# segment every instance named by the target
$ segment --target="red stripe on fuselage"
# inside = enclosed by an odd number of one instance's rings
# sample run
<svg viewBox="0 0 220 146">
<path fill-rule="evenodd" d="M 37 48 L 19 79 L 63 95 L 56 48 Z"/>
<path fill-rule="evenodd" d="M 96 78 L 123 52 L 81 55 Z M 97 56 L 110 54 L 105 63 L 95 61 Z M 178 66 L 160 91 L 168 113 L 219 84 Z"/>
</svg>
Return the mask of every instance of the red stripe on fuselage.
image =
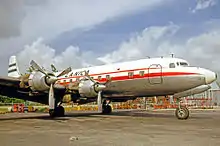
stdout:
<svg viewBox="0 0 220 146">
<path fill-rule="evenodd" d="M 176 76 L 187 75 L 194 75 L 198 73 L 194 73 L 180 72 L 160 72 L 158 73 L 150 73 L 145 74 L 142 76 L 139 74 L 134 74 L 133 76 L 129 77 L 128 75 L 124 76 L 113 76 L 111 77 L 110 75 L 111 81 L 123 81 L 128 80 L 141 79 L 145 78 L 160 77 Z M 105 78 L 101 78 L 100 80 L 96 79 L 93 79 L 99 82 L 105 82 L 108 80 Z M 74 77 L 65 78 L 65 79 L 78 78 L 81 76 L 76 76 Z M 69 83 L 71 82 L 64 82 L 60 83 L 60 84 L 64 85 Z M 77 81 L 72 81 L 75 82 Z"/>
<path fill-rule="evenodd" d="M 108 75 L 118 73 L 128 72 L 139 71 L 143 71 L 141 70 L 145 71 L 151 69 L 149 70 L 154 69 L 163 69 L 161 68 L 141 68 L 139 69 L 125 70 L 121 70 L 113 72 L 109 72 L 96 74 L 90 74 L 91 78 L 93 76 Z M 76 78 L 83 77 L 85 76 L 69 76 L 71 77 L 61 78 L 60 79 L 60 80 L 72 78 Z"/>
</svg>

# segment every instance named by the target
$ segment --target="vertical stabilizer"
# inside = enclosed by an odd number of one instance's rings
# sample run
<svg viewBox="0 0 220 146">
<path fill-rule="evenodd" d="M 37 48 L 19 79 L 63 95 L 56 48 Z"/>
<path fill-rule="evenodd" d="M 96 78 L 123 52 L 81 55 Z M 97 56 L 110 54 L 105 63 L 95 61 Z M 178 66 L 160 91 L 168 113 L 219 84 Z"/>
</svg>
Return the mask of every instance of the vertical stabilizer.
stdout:
<svg viewBox="0 0 220 146">
<path fill-rule="evenodd" d="M 8 74 L 9 77 L 20 77 L 20 74 L 17 62 L 16 56 L 11 56 L 9 59 Z"/>
</svg>

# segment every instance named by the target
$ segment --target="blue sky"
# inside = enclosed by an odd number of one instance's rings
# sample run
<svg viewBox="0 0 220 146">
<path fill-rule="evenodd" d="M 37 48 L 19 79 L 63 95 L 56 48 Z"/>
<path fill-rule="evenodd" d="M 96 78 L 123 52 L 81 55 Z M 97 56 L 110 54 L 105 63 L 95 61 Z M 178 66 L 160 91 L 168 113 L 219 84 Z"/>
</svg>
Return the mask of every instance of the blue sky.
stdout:
<svg viewBox="0 0 220 146">
<path fill-rule="evenodd" d="M 100 54 L 104 54 L 113 50 L 117 49 L 120 43 L 127 40 L 134 34 L 140 32 L 144 29 L 151 26 L 161 26 L 169 24 L 171 22 L 182 27 L 177 34 L 182 39 L 202 33 L 207 30 L 204 24 L 209 21 L 213 19 L 220 19 L 220 3 L 218 3 L 214 6 L 193 13 L 189 10 L 195 8 L 197 4 L 196 1 L 188 0 L 182 1 L 176 1 L 166 6 L 162 6 L 157 9 L 151 11 L 147 11 L 143 10 L 140 12 L 133 14 L 125 15 L 117 18 L 113 20 L 103 22 L 92 29 L 88 31 L 81 32 L 75 33 L 75 30 L 70 30 L 61 34 L 54 40 L 49 43 L 58 50 L 56 53 L 59 53 L 63 51 L 63 49 L 71 45 L 75 46 L 79 46 L 81 50 L 93 50 Z"/>
</svg>

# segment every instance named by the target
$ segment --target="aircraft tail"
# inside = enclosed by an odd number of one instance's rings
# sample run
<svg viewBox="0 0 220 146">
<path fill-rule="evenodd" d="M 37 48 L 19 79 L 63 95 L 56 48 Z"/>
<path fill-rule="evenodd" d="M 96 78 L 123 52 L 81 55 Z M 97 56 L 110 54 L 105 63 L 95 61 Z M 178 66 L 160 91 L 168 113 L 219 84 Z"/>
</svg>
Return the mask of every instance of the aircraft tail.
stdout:
<svg viewBox="0 0 220 146">
<path fill-rule="evenodd" d="M 16 56 L 11 56 L 9 59 L 8 74 L 9 77 L 20 77 L 21 76 L 18 66 Z"/>
</svg>

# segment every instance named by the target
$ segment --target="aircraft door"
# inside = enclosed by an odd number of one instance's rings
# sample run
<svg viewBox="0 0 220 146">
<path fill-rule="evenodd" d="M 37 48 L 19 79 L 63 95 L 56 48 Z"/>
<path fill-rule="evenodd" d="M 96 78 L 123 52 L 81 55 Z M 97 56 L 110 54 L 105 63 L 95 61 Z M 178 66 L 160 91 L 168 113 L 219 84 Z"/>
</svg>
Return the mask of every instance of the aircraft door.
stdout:
<svg viewBox="0 0 220 146">
<path fill-rule="evenodd" d="M 149 66 L 148 71 L 148 80 L 150 84 L 162 84 L 163 80 L 162 67 L 160 64 L 153 64 Z"/>
</svg>

